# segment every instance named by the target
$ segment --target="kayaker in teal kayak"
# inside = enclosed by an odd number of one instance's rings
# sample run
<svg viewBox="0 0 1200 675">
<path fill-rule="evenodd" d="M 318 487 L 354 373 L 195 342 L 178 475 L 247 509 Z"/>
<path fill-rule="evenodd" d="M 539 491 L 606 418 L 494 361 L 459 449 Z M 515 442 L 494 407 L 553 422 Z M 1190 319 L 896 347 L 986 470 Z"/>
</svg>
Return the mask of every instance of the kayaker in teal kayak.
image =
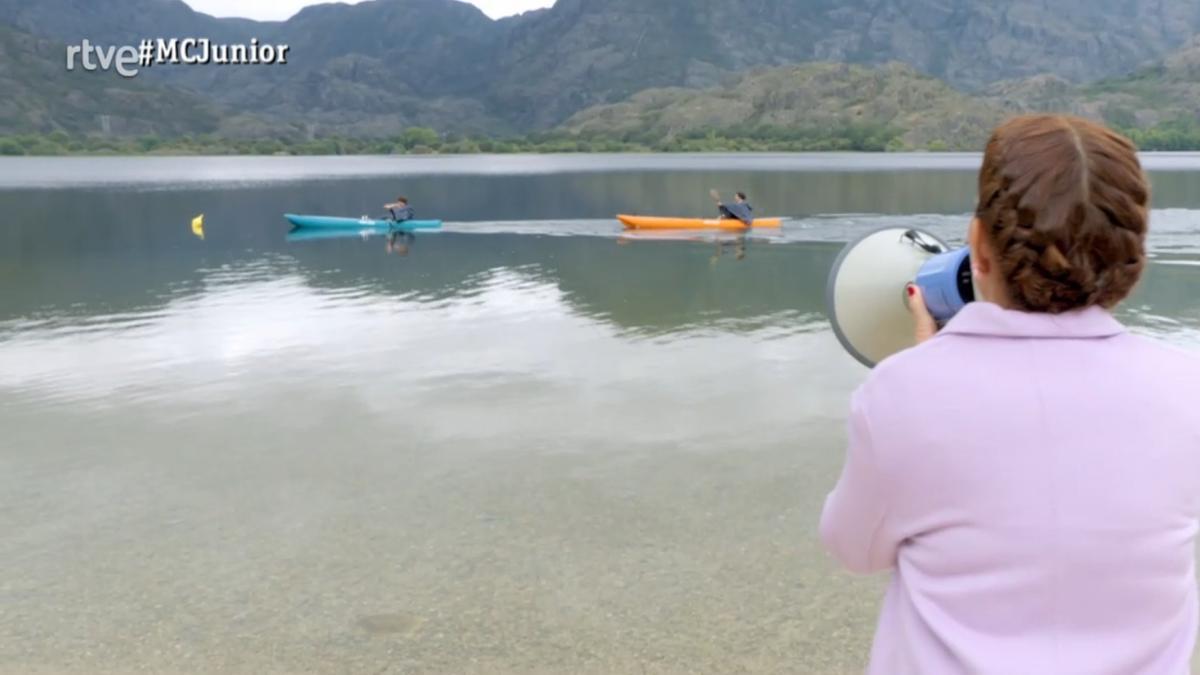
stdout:
<svg viewBox="0 0 1200 675">
<path fill-rule="evenodd" d="M 754 218 L 752 206 L 748 203 L 745 193 L 739 191 L 735 193 L 735 202 L 731 204 L 726 204 L 722 202 L 719 193 L 714 189 L 709 193 L 717 204 L 718 210 L 722 218 L 734 219 L 742 221 L 748 227 L 752 227 Z"/>
<path fill-rule="evenodd" d="M 415 219 L 415 210 L 409 204 L 407 197 L 400 196 L 392 203 L 384 205 L 384 208 L 389 210 L 391 216 L 391 220 L 398 223 Z"/>
</svg>

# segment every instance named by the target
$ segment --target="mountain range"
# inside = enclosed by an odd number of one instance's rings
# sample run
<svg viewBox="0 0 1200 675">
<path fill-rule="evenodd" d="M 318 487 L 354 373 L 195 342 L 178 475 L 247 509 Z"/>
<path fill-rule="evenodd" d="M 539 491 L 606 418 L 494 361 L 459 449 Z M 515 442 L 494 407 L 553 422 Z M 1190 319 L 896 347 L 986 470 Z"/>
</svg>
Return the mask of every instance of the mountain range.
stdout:
<svg viewBox="0 0 1200 675">
<path fill-rule="evenodd" d="M 1200 31 L 1200 4 L 1192 0 L 849 0 L 560 0 L 551 8 L 493 21 L 472 5 L 454 0 L 383 0 L 310 6 L 283 23 L 218 18 L 193 11 L 180 0 L 0 0 L 3 49 L 12 56 L 5 82 L 22 105 L 0 106 L 0 134 L 29 130 L 91 133 L 118 128 L 133 133 L 219 133 L 233 137 L 305 134 L 387 135 L 415 125 L 462 134 L 506 135 L 557 128 L 599 130 L 599 122 L 663 96 L 664 87 L 686 98 L 726 91 L 743 108 L 739 87 L 755 89 L 751 99 L 768 108 L 745 116 L 793 124 L 809 113 L 827 116 L 864 96 L 853 87 L 874 87 L 898 95 L 911 83 L 948 109 L 986 116 L 986 110 L 1047 106 L 1056 91 L 1068 108 L 1108 110 L 1138 124 L 1152 121 L 1196 80 L 1190 40 Z M 155 66 L 131 82 L 109 73 L 66 72 L 61 64 L 65 45 L 86 38 L 97 44 L 135 44 L 144 38 L 209 37 L 216 41 L 289 44 L 287 66 Z M 824 103 L 785 89 L 797 81 L 791 66 L 816 62 L 865 66 L 867 70 L 829 67 Z M 103 91 L 157 92 L 157 104 L 131 107 Z M 1136 77 L 1173 93 L 1152 92 L 1162 105 L 1149 107 L 1129 82 Z M 737 117 L 724 108 L 711 111 L 716 124 Z M 96 91 L 84 101 L 66 94 L 73 90 Z M 928 121 L 899 119 L 907 127 Z"/>
<path fill-rule="evenodd" d="M 1200 39 L 1160 62 L 1128 76 L 1077 85 L 1053 74 L 999 82 L 977 92 L 964 92 L 900 62 L 874 67 L 835 63 L 812 63 L 748 71 L 720 86 L 706 89 L 676 87 L 645 90 L 620 103 L 596 106 L 577 113 L 563 124 L 564 131 L 589 137 L 661 139 L 709 133 L 740 137 L 809 130 L 826 133 L 858 127 L 888 130 L 894 149 L 978 149 L 992 128 L 1006 116 L 1020 113 L 1061 112 L 1099 119 L 1125 129 L 1143 129 L 1183 120 L 1195 120 L 1200 107 Z"/>
<path fill-rule="evenodd" d="M 0 89 L 7 94 L 0 98 L 0 130 L 10 133 L 102 131 L 117 135 L 204 133 L 219 130 L 221 116 L 217 108 L 197 94 L 120 78 L 94 77 L 69 78 L 64 71 L 62 44 L 32 36 L 0 24 Z"/>
</svg>

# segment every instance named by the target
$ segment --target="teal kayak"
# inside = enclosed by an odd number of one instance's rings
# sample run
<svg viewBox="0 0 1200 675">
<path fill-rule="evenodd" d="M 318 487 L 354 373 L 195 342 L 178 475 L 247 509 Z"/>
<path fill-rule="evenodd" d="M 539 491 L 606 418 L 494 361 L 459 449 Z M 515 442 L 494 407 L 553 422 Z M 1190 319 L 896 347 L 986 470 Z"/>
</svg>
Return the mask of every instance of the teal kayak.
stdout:
<svg viewBox="0 0 1200 675">
<path fill-rule="evenodd" d="M 359 230 L 368 229 L 399 230 L 406 231 L 440 229 L 442 225 L 442 220 L 410 220 L 397 222 L 385 219 L 332 217 L 328 216 L 285 214 L 285 218 L 294 226 L 298 228 L 326 228 Z"/>
</svg>

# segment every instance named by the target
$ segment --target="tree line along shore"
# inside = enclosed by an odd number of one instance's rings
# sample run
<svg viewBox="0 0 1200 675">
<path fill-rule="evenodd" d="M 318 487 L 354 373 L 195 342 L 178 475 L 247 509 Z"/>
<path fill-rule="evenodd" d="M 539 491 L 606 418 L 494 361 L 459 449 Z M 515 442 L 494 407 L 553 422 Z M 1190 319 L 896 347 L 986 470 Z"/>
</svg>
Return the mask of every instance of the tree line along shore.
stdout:
<svg viewBox="0 0 1200 675">
<path fill-rule="evenodd" d="M 232 139 L 215 136 L 141 137 L 73 136 L 62 132 L 0 136 L 0 156 L 125 155 L 291 155 L 301 156 L 556 153 L 668 152 L 840 152 L 967 151 L 981 149 L 983 141 L 973 146 L 961 142 L 952 145 L 935 139 L 921 146 L 913 146 L 903 141 L 903 129 L 867 124 L 851 124 L 825 127 L 794 127 L 764 126 L 690 131 L 663 137 L 646 131 L 611 134 L 555 131 L 503 138 L 475 137 L 440 133 L 428 128 L 411 128 L 399 135 L 377 138 L 359 138 L 334 136 L 315 138 Z M 1200 151 L 1200 123 L 1173 122 L 1150 128 L 1118 128 L 1145 151 Z"/>
</svg>

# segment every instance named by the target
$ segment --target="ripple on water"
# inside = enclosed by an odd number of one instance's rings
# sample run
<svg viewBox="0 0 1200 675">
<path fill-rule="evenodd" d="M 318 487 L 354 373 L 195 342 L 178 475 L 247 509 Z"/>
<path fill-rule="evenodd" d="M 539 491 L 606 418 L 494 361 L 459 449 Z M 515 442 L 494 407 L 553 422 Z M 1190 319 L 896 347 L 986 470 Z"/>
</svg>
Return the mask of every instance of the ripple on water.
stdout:
<svg viewBox="0 0 1200 675">
<path fill-rule="evenodd" d="M 809 242 L 845 243 L 874 230 L 886 227 L 919 228 L 930 232 L 952 245 L 963 245 L 970 217 L 970 213 L 954 214 L 917 214 L 837 213 L 786 217 L 782 228 L 753 230 L 748 234 L 752 240 L 778 244 Z M 617 237 L 627 241 L 712 242 L 739 238 L 737 233 L 710 231 L 624 231 L 614 219 L 549 220 L 452 222 L 445 224 L 445 232 L 476 234 L 507 234 L 564 237 L 576 236 Z M 1156 209 L 1152 213 L 1148 246 L 1151 251 L 1200 254 L 1200 209 Z"/>
</svg>

